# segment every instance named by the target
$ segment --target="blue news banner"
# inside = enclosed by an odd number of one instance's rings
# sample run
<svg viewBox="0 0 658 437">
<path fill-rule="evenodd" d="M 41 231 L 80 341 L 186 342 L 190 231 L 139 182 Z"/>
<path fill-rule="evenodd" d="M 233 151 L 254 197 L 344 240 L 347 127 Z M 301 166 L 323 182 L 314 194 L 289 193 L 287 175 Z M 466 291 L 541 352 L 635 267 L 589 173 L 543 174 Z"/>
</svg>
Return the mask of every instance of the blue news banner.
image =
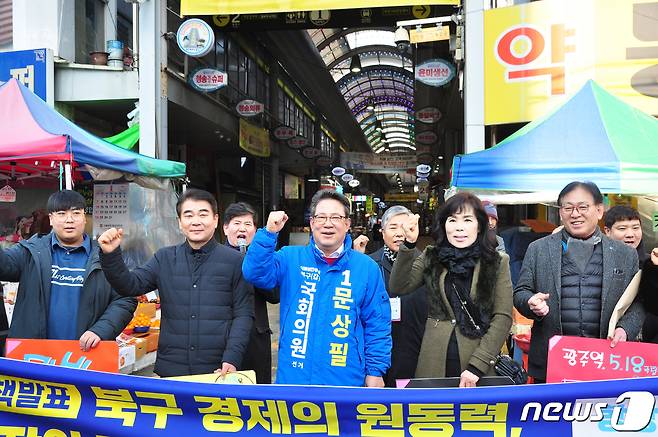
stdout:
<svg viewBox="0 0 658 437">
<path fill-rule="evenodd" d="M 276 435 L 401 437 L 406 436 L 466 436 L 523 437 L 612 436 L 622 431 L 630 431 L 639 435 L 658 435 L 656 415 L 656 395 L 658 391 L 658 377 L 623 380 L 465 389 L 380 389 L 292 386 L 221 385 L 173 381 L 72 369 L 0 358 L 0 435 L 16 437 L 111 436 L 165 436 L 236 435 L 253 436 Z"/>
</svg>

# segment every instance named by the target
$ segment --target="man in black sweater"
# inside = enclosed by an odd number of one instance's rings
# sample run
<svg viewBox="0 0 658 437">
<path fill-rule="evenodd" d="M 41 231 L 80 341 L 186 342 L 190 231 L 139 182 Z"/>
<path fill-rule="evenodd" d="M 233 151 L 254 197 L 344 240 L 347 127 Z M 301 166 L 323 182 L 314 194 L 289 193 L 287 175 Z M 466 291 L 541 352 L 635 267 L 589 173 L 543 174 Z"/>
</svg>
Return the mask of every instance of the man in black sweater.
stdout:
<svg viewBox="0 0 658 437">
<path fill-rule="evenodd" d="M 270 384 L 272 380 L 272 351 L 271 336 L 272 332 L 269 325 L 267 303 L 279 304 L 279 288 L 269 290 L 254 288 L 254 300 L 255 320 L 251 330 L 249 343 L 242 364 L 242 369 L 255 371 L 258 384 Z M 223 231 L 227 239 L 226 245 L 246 255 L 247 248 L 255 236 L 258 215 L 252 206 L 244 202 L 237 202 L 229 205 L 224 212 L 223 221 Z"/>
<path fill-rule="evenodd" d="M 123 233 L 122 229 L 109 229 L 97 239 L 102 250 L 101 265 L 106 277 L 120 295 L 137 296 L 158 288 L 160 294 L 162 315 L 161 330 L 154 372 L 164 377 L 215 372 L 234 372 L 240 366 L 246 349 L 253 320 L 253 289 L 244 279 L 241 272 L 242 258 L 239 253 L 217 243 L 214 239 L 214 232 L 218 225 L 217 203 L 213 195 L 203 190 L 189 189 L 182 194 L 176 206 L 181 230 L 187 239 L 183 244 L 160 249 L 146 264 L 131 271 L 127 269 L 122 259 L 120 245 Z"/>
</svg>

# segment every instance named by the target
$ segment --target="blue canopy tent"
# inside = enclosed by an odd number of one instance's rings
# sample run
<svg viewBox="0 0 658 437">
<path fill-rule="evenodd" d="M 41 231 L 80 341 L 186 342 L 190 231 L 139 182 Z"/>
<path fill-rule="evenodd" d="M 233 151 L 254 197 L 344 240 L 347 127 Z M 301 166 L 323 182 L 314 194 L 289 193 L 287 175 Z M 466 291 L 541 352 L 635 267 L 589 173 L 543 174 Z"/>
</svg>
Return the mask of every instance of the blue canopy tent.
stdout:
<svg viewBox="0 0 658 437">
<path fill-rule="evenodd" d="M 507 197 L 510 201 L 498 198 L 498 203 L 534 203 L 546 201 L 554 202 L 556 193 L 568 183 L 575 180 L 586 180 L 595 182 L 604 193 L 632 194 L 658 194 L 658 120 L 621 101 L 590 80 L 573 96 L 561 106 L 542 118 L 530 123 L 497 145 L 487 150 L 454 157 L 452 171 L 452 186 L 481 193 L 517 193 Z"/>
</svg>

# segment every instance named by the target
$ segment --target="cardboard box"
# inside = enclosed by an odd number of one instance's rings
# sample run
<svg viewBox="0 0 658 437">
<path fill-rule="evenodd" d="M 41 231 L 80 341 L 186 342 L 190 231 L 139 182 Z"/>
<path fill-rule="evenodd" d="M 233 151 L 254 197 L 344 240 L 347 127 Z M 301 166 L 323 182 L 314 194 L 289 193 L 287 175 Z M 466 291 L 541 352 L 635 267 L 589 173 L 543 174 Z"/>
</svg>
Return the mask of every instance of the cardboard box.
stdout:
<svg viewBox="0 0 658 437">
<path fill-rule="evenodd" d="M 146 353 L 146 349 L 147 343 L 146 339 L 144 338 L 135 337 L 135 340 L 133 344 L 135 348 L 135 359 L 136 361 L 143 357 Z"/>
<path fill-rule="evenodd" d="M 133 365 L 135 362 L 135 349 L 134 345 L 125 344 L 119 348 L 119 368 L 120 370 Z"/>
<path fill-rule="evenodd" d="M 135 312 L 135 315 L 141 314 L 145 314 L 149 319 L 152 319 L 156 317 L 156 304 L 154 303 L 139 303 Z"/>
<path fill-rule="evenodd" d="M 160 335 L 159 331 L 155 331 L 153 332 L 149 332 L 148 336 L 146 337 L 145 337 L 147 342 L 146 349 L 147 352 L 151 352 L 156 351 L 158 347 L 159 335 Z"/>
</svg>

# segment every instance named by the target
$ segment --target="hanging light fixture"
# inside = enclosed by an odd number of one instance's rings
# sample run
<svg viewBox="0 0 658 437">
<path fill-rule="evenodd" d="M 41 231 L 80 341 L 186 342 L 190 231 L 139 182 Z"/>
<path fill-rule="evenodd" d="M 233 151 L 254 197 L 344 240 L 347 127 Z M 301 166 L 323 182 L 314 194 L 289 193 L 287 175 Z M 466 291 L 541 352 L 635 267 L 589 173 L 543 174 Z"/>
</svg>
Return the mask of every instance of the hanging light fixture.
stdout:
<svg viewBox="0 0 658 437">
<path fill-rule="evenodd" d="M 367 109 L 369 111 L 374 111 L 374 104 L 372 99 L 370 97 L 367 102 L 366 110 Z"/>
<path fill-rule="evenodd" d="M 352 56 L 350 64 L 350 71 L 353 73 L 358 73 L 362 70 L 361 64 L 360 57 L 356 54 Z"/>
</svg>

